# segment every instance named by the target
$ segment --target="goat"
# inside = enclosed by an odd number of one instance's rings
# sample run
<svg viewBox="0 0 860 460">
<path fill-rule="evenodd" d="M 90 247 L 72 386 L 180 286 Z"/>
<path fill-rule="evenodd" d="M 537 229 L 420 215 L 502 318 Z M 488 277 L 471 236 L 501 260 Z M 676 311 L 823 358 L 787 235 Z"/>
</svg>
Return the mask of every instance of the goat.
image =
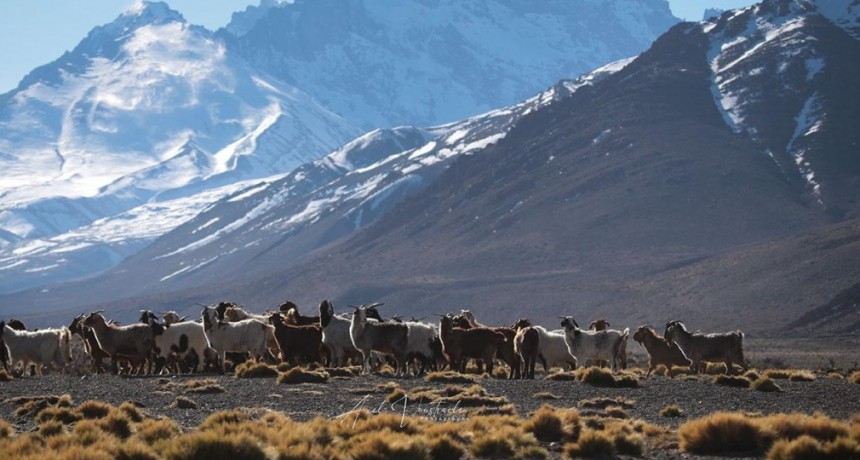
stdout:
<svg viewBox="0 0 860 460">
<path fill-rule="evenodd" d="M 235 304 L 232 304 L 224 309 L 221 316 L 224 321 L 231 322 L 237 322 L 250 319 L 254 319 L 266 324 L 270 324 L 269 316 L 250 313 Z M 274 334 L 274 327 L 268 327 L 266 334 L 266 345 L 270 356 L 275 357 L 279 356 L 280 352 L 280 348 Z"/>
<path fill-rule="evenodd" d="M 576 357 L 570 354 L 565 338 L 564 330 L 548 330 L 542 326 L 533 326 L 539 335 L 539 349 L 538 358 L 542 362 L 545 372 L 552 367 L 560 367 L 566 370 L 576 369 L 578 362 Z"/>
<path fill-rule="evenodd" d="M 607 330 L 610 326 L 609 321 L 601 318 L 593 321 L 588 328 L 593 331 L 600 331 Z M 601 368 L 605 367 L 609 364 L 603 360 L 598 360 L 593 363 L 590 362 L 590 360 L 586 360 L 585 365 L 586 367 L 590 367 L 591 365 L 595 365 Z"/>
<path fill-rule="evenodd" d="M 133 369 L 139 374 L 150 359 L 152 349 L 154 345 L 154 339 L 151 327 L 147 324 L 136 324 L 125 326 L 119 326 L 108 324 L 104 317 L 98 312 L 94 312 L 84 318 L 82 324 L 92 329 L 100 348 L 110 356 L 111 360 L 113 373 L 118 373 L 118 360 L 123 357 L 130 361 Z"/>
<path fill-rule="evenodd" d="M 24 372 L 29 368 L 31 363 L 35 365 L 35 373 L 41 377 L 43 365 L 62 369 L 66 363 L 72 361 L 71 348 L 70 344 L 71 334 L 67 328 L 47 329 L 36 331 L 17 330 L 7 325 L 4 321 L 0 321 L 0 337 L 3 341 L 7 350 L 10 367 L 14 368 L 16 363 L 22 362 Z"/>
<path fill-rule="evenodd" d="M 319 308 L 320 314 L 320 325 L 322 329 L 322 343 L 329 351 L 330 357 L 329 362 L 329 366 L 336 367 L 344 366 L 350 357 L 354 357 L 360 354 L 353 344 L 350 334 L 350 326 L 351 322 L 348 317 L 335 315 L 333 306 L 331 302 L 327 300 L 323 300 L 320 304 Z"/>
<path fill-rule="evenodd" d="M 219 321 L 216 309 L 206 306 L 202 312 L 204 331 L 212 347 L 218 352 L 220 372 L 224 373 L 224 364 L 227 352 L 237 352 L 250 353 L 256 360 L 267 355 L 267 337 L 269 326 L 265 323 L 256 319 L 248 319 L 236 322 L 229 322 Z"/>
<path fill-rule="evenodd" d="M 698 333 L 689 333 L 683 323 L 679 321 L 670 321 L 666 326 L 664 334 L 665 339 L 678 345 L 684 356 L 692 362 L 691 367 L 692 371 L 705 372 L 707 362 L 724 362 L 726 367 L 725 373 L 730 376 L 733 372 L 733 363 L 738 363 L 745 371 L 749 369 L 743 354 L 743 332 L 739 331 L 706 334 Z"/>
<path fill-rule="evenodd" d="M 4 343 L 2 339 L 2 334 L 0 334 L 0 359 L 1 360 L 5 371 L 9 372 L 9 368 L 7 363 L 8 359 L 8 355 L 7 350 Z M 10 328 L 20 331 L 26 330 L 26 326 L 20 320 L 12 319 L 7 324 Z"/>
<path fill-rule="evenodd" d="M 517 331 L 514 340 L 514 349 L 521 360 L 523 365 L 523 370 L 521 376 L 522 379 L 534 379 L 534 374 L 536 362 L 539 351 L 540 339 L 540 335 L 527 319 L 522 318 L 513 324 L 513 329 Z"/>
<path fill-rule="evenodd" d="M 174 373 L 179 373 L 180 369 L 170 364 L 185 364 L 191 362 L 188 366 L 189 371 L 196 372 L 202 356 L 205 366 L 212 365 L 216 357 L 216 352 L 211 346 L 201 323 L 190 321 L 183 321 L 167 325 L 152 321 L 150 325 L 152 329 L 155 341 L 154 352 L 156 363 L 156 373 L 160 373 L 163 368 L 173 368 Z"/>
<path fill-rule="evenodd" d="M 68 327 L 73 334 L 77 335 L 83 340 L 86 354 L 90 357 L 93 372 L 97 374 L 104 372 L 104 368 L 102 363 L 104 359 L 110 357 L 99 345 L 95 335 L 92 329 L 83 325 L 84 313 L 73 319 L 72 323 Z"/>
<path fill-rule="evenodd" d="M 438 360 L 436 344 L 438 339 L 438 333 L 433 325 L 415 321 L 409 321 L 404 323 L 407 328 L 407 359 L 411 360 L 414 357 L 418 359 L 420 363 L 420 367 L 415 376 L 420 376 L 424 374 L 428 363 L 434 369 Z M 401 323 L 396 321 L 395 323 Z"/>
<path fill-rule="evenodd" d="M 626 353 L 626 339 L 629 334 L 629 328 L 622 331 L 615 330 L 593 331 L 582 330 L 571 316 L 561 317 L 561 324 L 565 331 L 565 340 L 570 354 L 578 359 L 606 360 L 611 362 L 613 372 L 617 372 L 621 360 L 620 356 Z"/>
<path fill-rule="evenodd" d="M 320 362 L 320 348 L 322 344 L 322 331 L 319 324 L 304 326 L 297 326 L 286 323 L 280 313 L 274 313 L 268 318 L 274 328 L 274 333 L 280 350 L 279 354 L 281 362 L 287 362 L 291 364 L 295 364 L 300 362 L 300 358 L 304 358 L 306 362 Z"/>
<path fill-rule="evenodd" d="M 682 366 L 691 366 L 691 361 L 685 357 L 683 353 L 676 343 L 671 343 L 656 333 L 652 328 L 645 326 L 640 326 L 633 335 L 633 339 L 644 347 L 647 351 L 649 355 L 649 368 L 646 374 L 647 378 L 659 364 L 664 364 L 670 371 L 673 365 Z"/>
<path fill-rule="evenodd" d="M 294 303 L 288 301 L 279 306 L 279 310 L 283 313 L 286 319 L 286 323 L 297 326 L 308 326 L 320 323 L 320 316 L 304 316 L 299 313 L 298 308 Z"/>
<path fill-rule="evenodd" d="M 491 329 L 504 335 L 505 341 L 500 344 L 494 357 L 508 364 L 509 370 L 508 379 L 521 379 L 521 362 L 519 357 L 514 350 L 514 339 L 516 334 L 515 329 L 504 327 L 490 327 L 477 322 L 473 314 L 470 310 L 461 310 L 460 314 L 454 318 L 454 325 L 465 329 L 475 327 L 482 327 Z"/>
<path fill-rule="evenodd" d="M 460 373 L 465 373 L 466 360 L 470 358 L 480 360 L 487 364 L 487 372 L 492 375 L 493 359 L 500 345 L 507 340 L 504 334 L 485 327 L 475 327 L 467 329 L 455 328 L 452 315 L 440 315 L 440 337 L 444 354 L 449 361 L 452 369 L 457 369 Z"/>
<path fill-rule="evenodd" d="M 406 370 L 406 364 L 408 341 L 408 329 L 406 325 L 397 323 L 381 323 L 368 321 L 365 306 L 354 307 L 354 311 L 350 326 L 350 334 L 354 347 L 362 353 L 362 373 L 369 373 L 371 354 L 374 351 L 394 356 L 396 367 L 396 376 L 403 376 Z"/>
</svg>

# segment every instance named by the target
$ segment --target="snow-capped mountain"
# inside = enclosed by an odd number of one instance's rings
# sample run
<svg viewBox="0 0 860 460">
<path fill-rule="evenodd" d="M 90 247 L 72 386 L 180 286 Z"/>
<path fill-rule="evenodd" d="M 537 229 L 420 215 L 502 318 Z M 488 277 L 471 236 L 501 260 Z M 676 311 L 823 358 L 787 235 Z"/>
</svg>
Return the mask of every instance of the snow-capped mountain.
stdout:
<svg viewBox="0 0 860 460">
<path fill-rule="evenodd" d="M 707 58 L 712 70 L 712 92 L 716 103 L 729 127 L 755 141 L 776 164 L 787 179 L 804 188 L 808 201 L 839 217 L 858 216 L 860 184 L 856 179 L 860 171 L 860 133 L 858 129 L 856 76 L 860 74 L 860 0 L 765 0 L 759 4 L 725 13 L 702 23 L 701 27 L 709 42 Z"/>
<path fill-rule="evenodd" d="M 276 4 L 270 0 L 234 15 L 231 23 L 221 32 L 231 50 L 242 56 L 257 67 L 306 90 L 343 117 L 367 129 L 404 125 L 427 126 L 460 120 L 499 107 L 514 105 L 562 78 L 574 77 L 613 61 L 638 54 L 679 19 L 673 17 L 665 0 L 490 0 L 472 3 L 455 0 L 298 0 Z"/>
<path fill-rule="evenodd" d="M 81 43 L 57 60 L 28 74 L 15 90 L 0 96 L 0 224 L 0 269 L 3 273 L 2 289 L 23 288 L 33 283 L 105 269 L 200 210 L 204 203 L 209 203 L 231 192 L 237 182 L 260 179 L 285 172 L 322 156 L 359 133 L 356 128 L 298 89 L 255 70 L 227 50 L 208 30 L 188 24 L 181 15 L 162 3 L 141 2 L 113 22 L 93 29 Z"/>
</svg>

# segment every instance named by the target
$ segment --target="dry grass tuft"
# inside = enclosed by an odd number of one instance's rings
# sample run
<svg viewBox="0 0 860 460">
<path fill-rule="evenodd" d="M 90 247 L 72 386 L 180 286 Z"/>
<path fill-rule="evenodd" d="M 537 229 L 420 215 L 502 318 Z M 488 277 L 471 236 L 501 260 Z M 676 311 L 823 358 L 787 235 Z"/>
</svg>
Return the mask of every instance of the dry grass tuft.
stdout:
<svg viewBox="0 0 860 460">
<path fill-rule="evenodd" d="M 111 412 L 112 406 L 106 403 L 99 401 L 89 400 L 80 404 L 77 408 L 78 413 L 85 419 L 97 419 L 105 417 Z"/>
<path fill-rule="evenodd" d="M 173 421 L 169 419 L 164 419 L 156 420 L 150 419 L 139 423 L 136 427 L 135 437 L 147 444 L 152 445 L 159 441 L 172 439 L 180 434 L 180 430 L 177 424 Z"/>
<path fill-rule="evenodd" d="M 131 421 L 123 412 L 116 410 L 112 410 L 107 416 L 99 420 L 99 424 L 102 430 L 115 436 L 122 439 L 128 438 L 131 434 Z"/>
<path fill-rule="evenodd" d="M 564 454 L 566 458 L 576 459 L 583 458 L 598 458 L 611 457 L 614 452 L 614 441 L 612 437 L 603 431 L 591 430 L 585 430 L 579 437 L 578 442 L 567 444 L 564 449 Z"/>
<path fill-rule="evenodd" d="M 206 379 L 195 379 L 189 380 L 183 383 L 182 386 L 185 392 L 189 393 L 204 394 L 214 394 L 223 393 L 226 391 L 222 386 L 218 384 L 216 380 L 212 378 Z"/>
<path fill-rule="evenodd" d="M 218 459 L 264 460 L 267 458 L 265 453 L 254 438 L 245 434 L 226 434 L 205 431 L 193 433 L 183 437 L 181 442 L 173 442 L 164 453 L 165 458 L 171 460 Z"/>
<path fill-rule="evenodd" d="M 360 366 L 351 366 L 353 367 L 331 368 L 325 368 L 325 371 L 332 377 L 355 377 L 360 375 L 361 370 Z"/>
<path fill-rule="evenodd" d="M 741 375 L 751 381 L 755 381 L 760 379 L 761 375 L 757 372 L 751 369 Z"/>
<path fill-rule="evenodd" d="M 561 381 L 574 381 L 578 380 L 577 375 L 574 370 L 569 372 L 559 372 L 546 375 L 544 379 L 546 380 Z"/>
<path fill-rule="evenodd" d="M 279 374 L 276 381 L 280 384 L 290 384 L 313 383 L 326 383 L 329 378 L 329 374 L 323 371 L 309 371 L 296 367 L 284 373 Z"/>
<path fill-rule="evenodd" d="M 135 423 L 139 423 L 143 421 L 145 417 L 134 403 L 126 401 L 119 405 L 117 409 L 125 414 L 131 421 Z"/>
<path fill-rule="evenodd" d="M 803 435 L 793 440 L 782 439 L 774 443 L 767 456 L 769 460 L 839 460 L 860 458 L 860 446 L 855 439 L 841 438 L 834 441 L 821 442 L 810 436 Z"/>
<path fill-rule="evenodd" d="M 172 403 L 170 407 L 181 409 L 197 409 L 198 407 L 197 403 L 191 399 L 187 397 L 183 396 L 177 396 L 173 403 Z"/>
<path fill-rule="evenodd" d="M 430 458 L 441 460 L 458 460 L 462 458 L 466 455 L 466 450 L 461 443 L 449 437 L 438 437 L 429 441 L 427 446 L 429 450 Z"/>
<path fill-rule="evenodd" d="M 370 460 L 389 459 L 420 460 L 428 458 L 429 450 L 422 437 L 409 436 L 401 433 L 395 433 L 387 431 L 381 431 L 363 435 L 358 440 L 354 438 L 347 450 L 347 457 L 356 460 Z"/>
<path fill-rule="evenodd" d="M 475 377 L 458 373 L 453 371 L 439 371 L 428 373 L 425 377 L 426 382 L 448 383 L 467 384 L 478 382 Z"/>
<path fill-rule="evenodd" d="M 826 376 L 827 379 L 832 380 L 843 380 L 846 378 L 841 373 L 837 372 L 829 372 Z"/>
<path fill-rule="evenodd" d="M 14 380 L 14 378 L 4 369 L 0 369 L 0 382 L 8 382 Z"/>
<path fill-rule="evenodd" d="M 548 442 L 559 441 L 563 439 L 566 434 L 563 421 L 557 413 L 556 409 L 548 405 L 543 405 L 534 413 L 532 417 L 523 424 L 523 430 L 533 434 L 539 441 Z"/>
<path fill-rule="evenodd" d="M 752 382 L 751 387 L 753 390 L 767 392 L 781 392 L 782 388 L 773 380 L 767 377 Z"/>
<path fill-rule="evenodd" d="M 670 404 L 661 409 L 660 414 L 663 417 L 672 418 L 683 417 L 684 414 L 680 407 L 675 404 Z"/>
<path fill-rule="evenodd" d="M 560 399 L 560 397 L 552 393 L 548 392 L 538 392 L 533 395 L 534 399 L 549 400 L 556 400 Z"/>
<path fill-rule="evenodd" d="M 55 420 L 66 425 L 68 425 L 76 422 L 82 418 L 78 412 L 66 407 L 47 407 L 38 413 L 35 419 L 36 423 L 41 424 L 50 420 Z"/>
<path fill-rule="evenodd" d="M 698 454 L 717 454 L 725 452 L 751 452 L 762 451 L 759 422 L 739 413 L 718 412 L 708 416 L 686 422 L 678 428 L 678 433 L 681 450 Z"/>
<path fill-rule="evenodd" d="M 247 361 L 239 365 L 235 369 L 235 378 L 273 378 L 278 376 L 278 369 L 261 362 Z"/>
<path fill-rule="evenodd" d="M 714 377 L 713 382 L 716 384 L 726 386 L 744 388 L 748 388 L 750 385 L 750 380 L 744 377 L 739 376 L 723 375 L 718 375 Z"/>
<path fill-rule="evenodd" d="M 0 440 L 12 437 L 15 433 L 14 427 L 4 420 L 0 419 Z"/>
<path fill-rule="evenodd" d="M 851 382 L 856 384 L 860 384 L 860 371 L 855 371 L 850 374 L 848 378 Z"/>
<path fill-rule="evenodd" d="M 812 372 L 806 371 L 794 371 L 789 377 L 789 381 L 796 382 L 810 382 L 816 380 L 816 376 Z"/>
<path fill-rule="evenodd" d="M 595 386 L 604 387 L 614 387 L 617 382 L 610 371 L 606 369 L 594 367 L 589 367 L 582 372 L 580 380 L 585 383 Z"/>
<path fill-rule="evenodd" d="M 624 408 L 631 408 L 635 406 L 635 401 L 627 399 L 621 396 L 613 398 L 603 397 L 598 397 L 579 401 L 578 405 L 583 408 L 590 409 L 604 409 L 610 406 L 616 406 Z"/>
</svg>

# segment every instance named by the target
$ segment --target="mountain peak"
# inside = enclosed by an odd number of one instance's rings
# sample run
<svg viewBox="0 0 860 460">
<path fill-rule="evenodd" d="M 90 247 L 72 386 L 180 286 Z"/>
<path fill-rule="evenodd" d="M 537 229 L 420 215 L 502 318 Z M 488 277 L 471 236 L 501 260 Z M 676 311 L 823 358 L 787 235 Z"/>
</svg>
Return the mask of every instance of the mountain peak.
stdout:
<svg viewBox="0 0 860 460">
<path fill-rule="evenodd" d="M 170 22 L 185 22 L 184 17 L 178 12 L 170 8 L 166 2 L 143 0 L 139 1 L 121 15 L 117 20 L 130 20 L 139 25 L 146 24 L 160 24 Z"/>
</svg>

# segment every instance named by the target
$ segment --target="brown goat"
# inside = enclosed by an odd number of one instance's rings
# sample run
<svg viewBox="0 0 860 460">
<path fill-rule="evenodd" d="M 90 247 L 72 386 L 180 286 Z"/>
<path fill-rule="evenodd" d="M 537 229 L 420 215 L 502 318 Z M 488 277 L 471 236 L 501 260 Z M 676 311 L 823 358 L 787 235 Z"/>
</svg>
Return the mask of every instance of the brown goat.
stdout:
<svg viewBox="0 0 860 460">
<path fill-rule="evenodd" d="M 300 362 L 302 358 L 308 363 L 321 361 L 320 350 L 322 343 L 322 331 L 319 325 L 299 326 L 290 325 L 286 323 L 280 313 L 274 313 L 268 319 L 274 327 L 274 335 L 280 350 L 280 360 L 294 365 Z"/>
<path fill-rule="evenodd" d="M 486 326 L 477 322 L 472 313 L 468 310 L 461 310 L 461 314 L 453 317 L 454 326 L 464 329 L 479 327 L 490 329 L 505 336 L 505 341 L 499 344 L 494 358 L 504 361 L 509 366 L 509 372 L 508 379 L 521 379 L 521 361 L 514 348 L 514 339 L 516 335 L 516 330 L 512 327 L 498 327 Z"/>
<path fill-rule="evenodd" d="M 452 369 L 457 369 L 460 373 L 465 373 L 466 361 L 470 358 L 480 360 L 487 364 L 487 372 L 492 375 L 493 359 L 499 347 L 506 339 L 504 335 L 491 329 L 483 327 L 476 327 L 468 329 L 454 328 L 452 316 L 442 316 L 440 322 L 440 336 L 444 354 L 449 361 Z"/>
<path fill-rule="evenodd" d="M 534 379 L 534 372 L 537 358 L 539 353 L 540 341 L 540 336 L 537 330 L 533 328 L 528 320 L 524 319 L 519 319 L 512 327 L 517 331 L 514 341 L 514 347 L 516 352 L 523 364 L 522 379 Z"/>
<path fill-rule="evenodd" d="M 101 349 L 96 338 L 95 334 L 91 328 L 84 327 L 82 323 L 85 316 L 83 314 L 74 318 L 69 328 L 72 333 L 78 335 L 83 341 L 85 346 L 85 350 L 91 361 L 92 368 L 94 373 L 104 373 L 103 360 L 111 357 L 105 351 Z"/>
<path fill-rule="evenodd" d="M 120 358 L 125 358 L 130 361 L 133 369 L 139 374 L 143 372 L 146 365 L 150 362 L 151 352 L 154 346 L 154 336 L 150 325 L 144 324 L 134 324 L 126 326 L 118 326 L 108 323 L 100 313 L 92 313 L 83 319 L 83 325 L 93 329 L 99 345 L 110 357 L 114 374 L 119 372 L 118 362 Z"/>
<path fill-rule="evenodd" d="M 668 341 L 656 333 L 652 328 L 645 326 L 640 326 L 633 335 L 633 339 L 644 347 L 647 351 L 649 355 L 649 368 L 646 374 L 646 378 L 652 373 L 657 366 L 662 364 L 671 371 L 672 366 L 691 366 L 691 361 L 685 357 L 683 353 L 677 345 Z"/>
</svg>

